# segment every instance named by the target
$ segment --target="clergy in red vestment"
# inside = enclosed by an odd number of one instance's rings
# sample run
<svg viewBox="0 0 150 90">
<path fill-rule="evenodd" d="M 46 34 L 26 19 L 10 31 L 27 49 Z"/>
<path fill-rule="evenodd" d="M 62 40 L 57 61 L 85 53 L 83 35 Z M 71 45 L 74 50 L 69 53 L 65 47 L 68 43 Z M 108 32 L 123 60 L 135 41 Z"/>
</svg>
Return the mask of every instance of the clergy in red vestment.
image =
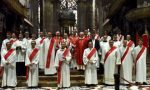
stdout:
<svg viewBox="0 0 150 90">
<path fill-rule="evenodd" d="M 80 32 L 80 34 L 79 38 L 76 43 L 75 53 L 76 55 L 77 64 L 77 68 L 78 70 L 82 70 L 83 69 L 84 71 L 85 67 L 84 69 L 83 58 L 83 54 L 85 47 L 86 49 L 85 41 L 86 41 L 84 37 L 84 33 L 82 32 Z"/>
<path fill-rule="evenodd" d="M 76 43 L 78 39 L 78 36 L 76 36 L 76 32 L 74 31 L 73 31 L 69 38 L 70 42 L 70 51 L 72 55 L 71 66 L 71 68 L 76 68 L 77 67 L 76 62 L 76 57 L 75 59 L 76 55 L 75 57 L 75 51 Z"/>
</svg>

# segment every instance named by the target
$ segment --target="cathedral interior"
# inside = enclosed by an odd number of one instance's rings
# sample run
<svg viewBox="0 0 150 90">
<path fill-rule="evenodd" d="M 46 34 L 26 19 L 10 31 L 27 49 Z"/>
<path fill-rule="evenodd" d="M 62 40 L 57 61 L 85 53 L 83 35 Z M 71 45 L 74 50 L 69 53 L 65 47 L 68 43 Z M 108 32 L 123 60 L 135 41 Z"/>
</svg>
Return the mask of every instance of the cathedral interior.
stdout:
<svg viewBox="0 0 150 90">
<path fill-rule="evenodd" d="M 23 33 L 27 31 L 31 33 L 35 33 L 38 37 L 39 32 L 52 32 L 54 35 L 56 31 L 60 31 L 61 34 L 66 33 L 71 34 L 75 28 L 78 32 L 86 30 L 92 31 L 93 29 L 97 29 L 96 30 L 100 36 L 104 35 L 104 31 L 107 30 L 111 36 L 118 32 L 116 30 L 120 30 L 122 35 L 126 36 L 126 35 L 130 34 L 131 35 L 131 39 L 137 44 L 136 36 L 142 37 L 143 34 L 147 34 L 149 37 L 150 31 L 150 0 L 0 0 L 0 47 L 2 43 L 2 42 L 6 37 L 6 33 L 9 32 L 15 32 L 18 36 L 21 31 Z M 40 74 L 39 78 L 40 82 L 39 81 L 39 86 L 44 87 L 53 87 L 53 88 L 57 87 L 57 75 L 51 76 L 44 76 L 42 71 L 38 73 Z M 71 86 L 84 86 L 84 73 L 82 70 L 81 72 L 75 71 L 71 71 Z M 150 61 L 149 53 L 150 49 L 148 47 L 147 64 L 147 74 L 148 82 L 150 83 Z M 18 83 L 20 83 L 16 86 L 19 87 L 26 86 L 25 76 L 18 76 Z M 103 75 L 102 74 L 98 74 L 98 84 L 101 85 L 103 80 L 102 79 Z M 0 77 L 0 83 L 1 85 L 1 81 L 2 77 Z M 71 89 L 74 90 L 79 90 L 77 89 Z M 47 89 L 50 90 L 54 90 L 52 89 Z M 99 90 L 103 90 L 101 89 L 96 89 Z M 84 89 L 87 90 L 89 89 Z"/>
</svg>

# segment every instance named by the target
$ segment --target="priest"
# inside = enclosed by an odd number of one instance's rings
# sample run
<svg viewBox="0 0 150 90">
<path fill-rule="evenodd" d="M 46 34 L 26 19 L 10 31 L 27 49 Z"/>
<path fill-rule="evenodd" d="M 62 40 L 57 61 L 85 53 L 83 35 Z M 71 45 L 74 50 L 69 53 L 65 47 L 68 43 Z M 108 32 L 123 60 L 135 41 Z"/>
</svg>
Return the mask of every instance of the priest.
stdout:
<svg viewBox="0 0 150 90">
<path fill-rule="evenodd" d="M 84 50 L 86 47 L 85 41 L 86 42 L 87 41 L 84 37 L 84 33 L 82 32 L 80 32 L 80 34 L 79 38 L 76 43 L 75 53 L 76 55 L 77 65 L 77 69 L 80 70 L 84 70 L 85 68 L 83 62 L 83 54 Z"/>
<path fill-rule="evenodd" d="M 146 69 L 147 71 L 146 67 L 146 63 L 147 49 L 143 44 L 143 41 L 139 39 L 138 42 L 139 40 L 138 44 L 139 45 L 135 47 L 134 50 L 134 59 L 136 71 L 136 83 L 139 84 L 147 84 L 146 81 L 146 76 L 147 74 Z"/>
<path fill-rule="evenodd" d="M 132 76 L 133 62 L 133 53 L 131 48 L 127 46 L 127 40 L 124 40 L 123 42 L 123 46 L 122 46 L 119 48 L 121 57 L 121 68 L 120 73 L 121 71 L 120 75 L 121 73 L 121 77 L 130 82 L 132 82 Z M 121 81 L 121 83 L 125 84 L 129 84 L 125 81 Z"/>
<path fill-rule="evenodd" d="M 44 69 L 44 65 L 45 61 L 44 63 L 44 58 L 43 58 L 45 53 L 44 49 L 43 45 L 44 47 L 44 39 L 45 41 L 44 33 L 42 32 L 40 32 L 40 36 L 41 37 L 37 38 L 36 42 L 37 40 L 37 46 L 38 46 L 40 50 L 39 59 L 40 57 L 39 62 L 39 67 L 40 69 Z"/>
<path fill-rule="evenodd" d="M 43 43 L 44 43 L 44 46 L 45 56 L 43 57 L 45 62 L 43 63 L 45 63 L 44 68 L 44 74 L 47 75 L 52 75 L 56 73 L 56 68 L 54 67 L 54 63 L 55 55 L 56 45 L 55 41 L 52 37 L 52 33 L 50 32 L 47 33 L 47 38 L 45 39 Z"/>
</svg>

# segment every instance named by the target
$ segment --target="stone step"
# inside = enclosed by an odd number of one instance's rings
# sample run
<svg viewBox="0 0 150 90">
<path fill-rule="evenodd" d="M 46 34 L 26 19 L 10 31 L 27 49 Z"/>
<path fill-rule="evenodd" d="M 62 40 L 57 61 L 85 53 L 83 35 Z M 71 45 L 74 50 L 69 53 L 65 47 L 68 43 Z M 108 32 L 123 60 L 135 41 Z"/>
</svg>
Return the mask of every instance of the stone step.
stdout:
<svg viewBox="0 0 150 90">
<path fill-rule="evenodd" d="M 55 76 L 39 76 L 39 80 L 42 81 L 56 81 L 57 79 L 57 75 L 53 75 Z M 70 75 L 70 79 L 73 80 L 84 80 L 84 75 Z M 17 81 L 25 81 L 26 79 L 26 77 L 24 76 L 17 76 Z M 98 75 L 98 79 L 102 79 L 103 77 L 103 75 Z M 0 79 L 1 81 L 1 77 Z"/>
<path fill-rule="evenodd" d="M 57 81 L 40 81 L 39 84 L 39 86 L 44 87 L 57 87 Z M 84 86 L 85 84 L 84 85 L 84 80 L 73 80 L 75 81 L 71 81 L 71 86 Z M 18 80 L 18 84 L 17 87 L 22 87 L 27 86 L 27 83 L 25 82 L 19 82 Z M 98 84 L 102 84 L 102 80 L 98 80 Z"/>
<path fill-rule="evenodd" d="M 70 70 L 70 75 L 84 75 L 84 71 L 72 70 Z M 39 70 L 39 75 L 44 76 L 44 71 L 43 70 Z"/>
<path fill-rule="evenodd" d="M 57 87 L 57 81 L 39 81 L 39 86 L 44 87 Z M 86 85 L 84 84 L 84 80 L 76 80 L 72 81 L 71 79 L 71 86 L 82 86 Z M 23 87 L 27 86 L 27 82 L 25 81 L 19 81 L 21 80 L 17 81 L 17 87 Z M 98 80 L 98 84 L 102 84 L 102 80 Z M 0 85 L 2 82 L 3 81 L 0 81 Z"/>
</svg>

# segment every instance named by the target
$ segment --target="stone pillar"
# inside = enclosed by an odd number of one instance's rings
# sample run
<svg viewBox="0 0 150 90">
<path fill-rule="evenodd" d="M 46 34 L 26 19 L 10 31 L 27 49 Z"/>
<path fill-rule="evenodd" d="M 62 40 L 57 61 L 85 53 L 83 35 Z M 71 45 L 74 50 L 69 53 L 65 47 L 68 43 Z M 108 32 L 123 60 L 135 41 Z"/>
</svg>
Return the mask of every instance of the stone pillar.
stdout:
<svg viewBox="0 0 150 90">
<path fill-rule="evenodd" d="M 43 17 L 44 15 L 43 20 L 43 30 L 46 32 L 53 32 L 53 5 L 51 1 L 52 0 L 44 0 L 44 5 L 43 10 L 44 14 Z"/>
<path fill-rule="evenodd" d="M 86 20 L 87 22 L 86 13 L 87 15 L 86 9 L 86 5 L 87 1 L 85 0 L 78 0 L 77 5 L 78 3 L 77 10 L 77 24 L 78 32 L 83 31 L 86 29 Z"/>
<path fill-rule="evenodd" d="M 96 16 L 97 22 L 97 28 L 100 35 L 102 35 L 103 31 L 103 26 L 102 25 L 104 21 L 103 11 L 102 2 L 101 0 L 96 0 L 96 4 L 97 12 L 97 18 Z"/>
<path fill-rule="evenodd" d="M 58 0 L 52 0 L 53 6 L 53 22 L 52 20 L 53 24 L 52 22 L 53 28 L 52 32 L 55 33 L 56 31 L 60 31 L 61 30 L 58 19 L 59 19 L 59 15 L 60 5 L 60 1 Z"/>
<path fill-rule="evenodd" d="M 96 21 L 94 20 L 93 19 L 93 8 L 92 3 L 93 5 L 93 0 L 87 0 L 86 7 L 86 28 L 90 29 L 90 32 L 92 30 L 94 22 Z"/>
<path fill-rule="evenodd" d="M 31 6 L 30 10 L 31 9 L 30 15 L 31 13 L 31 22 L 32 22 L 34 27 L 32 28 L 31 33 L 33 33 L 37 34 L 38 32 L 39 23 L 38 22 L 38 4 L 39 6 L 38 0 L 30 0 L 31 4 L 30 6 Z"/>
</svg>

